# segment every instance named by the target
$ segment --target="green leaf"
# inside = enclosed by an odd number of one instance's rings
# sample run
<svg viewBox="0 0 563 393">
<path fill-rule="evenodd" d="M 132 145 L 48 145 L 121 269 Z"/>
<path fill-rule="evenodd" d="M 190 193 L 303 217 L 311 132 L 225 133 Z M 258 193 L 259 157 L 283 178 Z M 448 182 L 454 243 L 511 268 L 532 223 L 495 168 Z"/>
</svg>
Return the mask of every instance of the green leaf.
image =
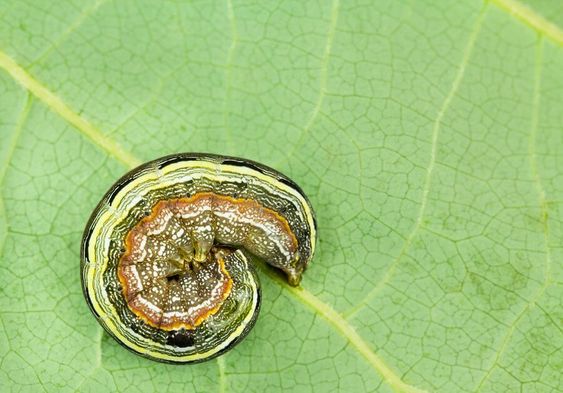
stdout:
<svg viewBox="0 0 563 393">
<path fill-rule="evenodd" d="M 559 2 L 544 0 L 526 5 L 513 0 L 428 2 L 366 1 L 207 2 L 115 0 L 45 2 L 1 0 L 0 5 L 0 204 L 0 386 L 2 391 L 220 391 L 328 391 L 562 392 L 563 350 L 563 241 L 563 51 L 563 11 Z M 201 151 L 248 157 L 279 169 L 305 188 L 318 215 L 320 247 L 298 290 L 263 271 L 263 309 L 255 328 L 243 343 L 217 360 L 184 367 L 159 364 L 131 354 L 106 335 L 90 313 L 81 293 L 78 250 L 83 228 L 95 204 L 118 177 L 140 162 L 178 151 Z"/>
</svg>

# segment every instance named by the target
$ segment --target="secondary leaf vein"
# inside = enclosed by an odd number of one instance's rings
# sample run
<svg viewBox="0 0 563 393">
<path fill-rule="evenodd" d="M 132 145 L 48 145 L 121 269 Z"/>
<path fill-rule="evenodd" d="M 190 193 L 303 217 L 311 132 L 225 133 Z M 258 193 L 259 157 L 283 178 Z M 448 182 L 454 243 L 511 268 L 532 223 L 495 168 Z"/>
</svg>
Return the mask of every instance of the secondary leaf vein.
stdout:
<svg viewBox="0 0 563 393">
<path fill-rule="evenodd" d="M 536 49 L 536 55 L 533 99 L 529 143 L 529 155 L 530 171 L 533 178 L 538 197 L 538 201 L 540 214 L 539 220 L 543 225 L 543 236 L 545 251 L 544 274 L 544 282 L 535 292 L 510 325 L 502 340 L 499 348 L 493 355 L 493 360 L 487 371 L 477 385 L 474 391 L 479 392 L 491 376 L 494 370 L 499 367 L 499 363 L 508 346 L 517 327 L 527 313 L 532 310 L 538 301 L 543 295 L 546 290 L 551 284 L 551 267 L 552 263 L 549 245 L 548 204 L 546 198 L 546 194 L 539 174 L 537 162 L 536 141 L 538 129 L 540 101 L 541 99 L 541 81 L 543 58 L 543 40 L 540 35 Z"/>
<path fill-rule="evenodd" d="M 222 355 L 217 358 L 218 371 L 219 375 L 219 393 L 226 393 L 226 370 L 225 359 L 225 355 Z"/>
<path fill-rule="evenodd" d="M 227 143 L 232 151 L 234 148 L 234 142 L 229 123 L 230 121 L 230 115 L 228 106 L 231 98 L 232 82 L 232 64 L 239 39 L 236 18 L 231 0 L 227 0 L 227 14 L 230 27 L 231 43 L 228 48 L 224 73 L 225 93 L 223 105 L 223 120 L 226 136 Z"/>
<path fill-rule="evenodd" d="M 33 102 L 33 98 L 29 93 L 27 95 L 26 101 L 17 119 L 13 134 L 8 147 L 5 158 L 0 169 L 0 189 L 2 188 L 7 170 L 9 164 L 11 160 L 19 139 Z M 0 221 L 2 228 L 0 231 L 0 259 L 3 255 L 4 245 L 8 231 L 6 213 L 4 203 L 4 196 L 0 194 Z"/>
<path fill-rule="evenodd" d="M 117 143 L 105 135 L 91 123 L 65 103 L 63 100 L 30 74 L 5 53 L 0 50 L 0 66 L 19 83 L 41 101 L 54 112 L 58 114 L 96 145 L 101 148 L 114 158 L 123 164 L 129 167 L 133 167 L 138 166 L 141 162 L 129 152 L 124 149 Z"/>
<path fill-rule="evenodd" d="M 563 32 L 557 25 L 553 24 L 538 14 L 528 7 L 515 0 L 491 0 L 496 6 L 502 10 L 507 12 L 514 17 L 541 34 L 546 36 L 560 45 L 563 45 Z"/>
<path fill-rule="evenodd" d="M 367 304 L 376 297 L 392 278 L 400 262 L 407 252 L 422 225 L 428 201 L 431 183 L 436 160 L 438 141 L 443 119 L 463 80 L 464 74 L 485 17 L 488 6 L 486 2 L 475 21 L 471 32 L 467 41 L 459 67 L 450 89 L 439 110 L 434 122 L 432 130 L 430 157 L 423 188 L 420 207 L 413 228 L 407 237 L 398 255 L 387 270 L 384 276 L 370 292 L 366 296 L 363 300 L 344 314 L 347 319 L 351 318 Z"/>
<path fill-rule="evenodd" d="M 52 51 L 56 49 L 75 31 L 83 24 L 85 20 L 97 11 L 100 6 L 108 0 L 98 0 L 93 4 L 89 7 L 85 8 L 78 16 L 57 39 L 52 42 L 50 46 L 47 47 L 29 64 L 28 69 L 41 62 L 52 53 Z"/>
<path fill-rule="evenodd" d="M 339 9 L 339 0 L 333 0 L 331 10 L 331 18 L 323 55 L 320 66 L 319 91 L 315 105 L 307 121 L 302 130 L 300 137 L 293 147 L 287 154 L 285 158 L 289 160 L 293 155 L 299 146 L 301 146 L 317 118 L 321 110 L 326 93 L 327 87 L 328 68 L 338 19 Z"/>
</svg>

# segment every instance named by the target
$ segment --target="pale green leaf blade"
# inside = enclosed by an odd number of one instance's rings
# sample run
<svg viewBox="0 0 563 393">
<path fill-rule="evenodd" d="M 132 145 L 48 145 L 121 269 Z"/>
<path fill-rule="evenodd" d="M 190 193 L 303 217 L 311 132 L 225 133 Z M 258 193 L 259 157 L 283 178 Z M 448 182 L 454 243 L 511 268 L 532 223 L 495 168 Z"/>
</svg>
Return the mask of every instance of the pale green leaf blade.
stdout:
<svg viewBox="0 0 563 393">
<path fill-rule="evenodd" d="M 548 1 L 521 3 L 514 0 L 435 2 L 235 2 L 65 1 L 52 8 L 40 1 L 0 2 L 0 186 L 0 386 L 3 391 L 338 391 L 547 392 L 563 390 L 562 320 L 563 194 L 563 62 L 560 6 Z M 183 368 L 155 363 L 127 352 L 101 330 L 83 300 L 79 276 L 79 244 L 84 224 L 97 201 L 119 176 L 138 163 L 178 151 L 203 151 L 248 157 L 278 168 L 302 185 L 316 209 L 319 226 L 319 251 L 304 278 L 301 289 L 290 288 L 278 277 L 263 270 L 264 306 L 256 327 L 243 343 L 218 360 Z"/>
</svg>

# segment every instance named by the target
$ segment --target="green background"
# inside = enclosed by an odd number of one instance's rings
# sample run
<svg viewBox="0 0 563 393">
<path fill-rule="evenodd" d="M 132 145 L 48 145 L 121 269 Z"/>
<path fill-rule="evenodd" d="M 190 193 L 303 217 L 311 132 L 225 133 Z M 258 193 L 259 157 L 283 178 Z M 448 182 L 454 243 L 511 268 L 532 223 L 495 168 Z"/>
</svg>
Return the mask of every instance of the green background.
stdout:
<svg viewBox="0 0 563 393">
<path fill-rule="evenodd" d="M 529 7 L 514 0 L 412 1 L 159 1 L 117 0 L 48 2 L 0 0 L 0 390 L 4 392 L 129 391 L 265 392 L 298 391 L 554 392 L 563 390 L 563 268 L 563 51 L 563 8 L 559 1 L 530 1 Z M 199 151 L 241 156 L 275 167 L 302 185 L 317 212 L 320 246 L 298 290 L 262 270 L 263 310 L 253 331 L 243 343 L 217 360 L 190 366 L 162 365 L 131 354 L 105 334 L 85 305 L 79 279 L 79 245 L 83 226 L 96 203 L 118 177 L 140 162 L 179 151 Z"/>
</svg>

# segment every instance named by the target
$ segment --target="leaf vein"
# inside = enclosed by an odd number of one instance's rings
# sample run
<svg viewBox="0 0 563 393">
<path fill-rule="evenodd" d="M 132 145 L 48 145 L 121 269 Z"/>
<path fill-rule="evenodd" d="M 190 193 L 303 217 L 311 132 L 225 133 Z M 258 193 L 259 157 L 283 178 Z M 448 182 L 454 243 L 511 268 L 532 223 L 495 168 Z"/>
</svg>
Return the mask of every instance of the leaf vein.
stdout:
<svg viewBox="0 0 563 393">
<path fill-rule="evenodd" d="M 226 393 L 226 388 L 227 384 L 226 377 L 226 372 L 225 355 L 224 355 L 217 357 L 217 362 L 219 378 L 219 390 L 218 388 L 219 393 Z"/>
<path fill-rule="evenodd" d="M 109 138 L 85 118 L 70 107 L 63 100 L 30 74 L 5 53 L 0 50 L 0 67 L 4 69 L 9 75 L 35 96 L 54 112 L 58 114 L 92 142 L 118 161 L 129 167 L 134 167 L 140 164 L 140 160 L 124 149 L 116 142 Z"/>
<path fill-rule="evenodd" d="M 22 132 L 24 124 L 26 123 L 33 101 L 32 95 L 27 94 L 26 102 L 23 107 L 17 120 L 12 137 L 9 144 L 5 159 L 0 168 L 0 188 L 1 190 L 5 179 L 6 172 Z M 0 194 L 0 225 L 3 227 L 0 230 L 0 258 L 4 257 L 3 256 L 4 247 L 7 235 L 9 231 L 7 223 L 7 220 L 3 194 Z"/>
<path fill-rule="evenodd" d="M 319 91 L 315 105 L 305 125 L 303 126 L 301 134 L 297 141 L 285 157 L 285 161 L 288 161 L 295 153 L 298 147 L 302 145 L 307 135 L 321 112 L 321 110 L 327 90 L 328 66 L 329 66 L 333 43 L 337 25 L 340 5 L 339 0 L 333 0 L 331 8 L 331 17 L 322 59 L 321 58 L 319 84 Z"/>
<path fill-rule="evenodd" d="M 95 345 L 96 354 L 95 361 L 92 368 L 80 383 L 74 390 L 76 392 L 82 392 L 81 388 L 86 381 L 99 369 L 103 367 L 102 362 L 102 352 L 101 348 L 104 331 L 99 325 L 96 330 L 96 335 L 93 340 Z"/>
<path fill-rule="evenodd" d="M 358 334 L 352 325 L 329 305 L 325 303 L 310 292 L 302 287 L 290 287 L 280 281 L 280 278 L 276 276 L 261 263 L 257 264 L 272 280 L 294 296 L 298 301 L 308 307 L 327 321 L 329 325 L 351 344 L 368 362 L 391 388 L 396 392 L 422 393 L 427 391 L 415 387 L 406 383 L 394 372 L 388 364 L 371 349 L 370 345 Z"/>
<path fill-rule="evenodd" d="M 430 156 L 425 178 L 420 206 L 413 228 L 407 237 L 398 255 L 390 265 L 383 277 L 371 291 L 354 307 L 344 313 L 346 319 L 352 318 L 358 312 L 365 307 L 367 303 L 374 299 L 389 282 L 392 279 L 399 264 L 409 249 L 414 239 L 423 225 L 423 221 L 428 201 L 428 197 L 430 190 L 434 168 L 436 163 L 438 141 L 443 119 L 457 93 L 463 79 L 468 62 L 470 58 L 489 5 L 485 3 L 475 21 L 472 29 L 467 41 L 459 67 L 450 89 L 439 110 L 432 127 L 431 146 Z"/>
<path fill-rule="evenodd" d="M 492 356 L 493 360 L 487 371 L 479 382 L 474 390 L 477 392 L 481 391 L 486 381 L 488 381 L 495 369 L 500 366 L 499 363 L 506 350 L 511 339 L 517 327 L 527 313 L 533 308 L 544 293 L 551 284 L 551 268 L 552 262 L 549 244 L 548 205 L 545 192 L 539 173 L 537 163 L 536 140 L 538 129 L 540 101 L 541 99 L 541 86 L 543 55 L 543 40 L 540 35 L 536 48 L 534 85 L 529 142 L 529 157 L 530 171 L 532 175 L 537 193 L 540 213 L 540 220 L 543 224 L 543 236 L 545 251 L 544 276 L 544 282 L 535 292 L 510 325 L 504 336 L 498 349 Z"/>
<path fill-rule="evenodd" d="M 515 0 L 491 0 L 498 8 L 506 12 L 534 30 L 561 45 L 563 45 L 563 31 L 556 25 L 550 22 L 530 8 Z"/>
<path fill-rule="evenodd" d="M 233 59 L 238 45 L 239 39 L 236 17 L 231 0 L 227 0 L 227 14 L 230 27 L 231 43 L 229 46 L 226 59 L 224 73 L 225 93 L 223 107 L 223 121 L 226 134 L 227 143 L 232 151 L 234 148 L 234 142 L 231 129 L 229 125 L 230 119 L 230 114 L 228 108 L 231 99 Z"/>
<path fill-rule="evenodd" d="M 68 26 L 66 30 L 38 55 L 28 66 L 28 69 L 35 65 L 43 61 L 52 51 L 56 49 L 75 31 L 83 24 L 86 19 L 96 12 L 101 5 L 109 0 L 98 0 L 93 4 L 89 7 L 83 9 L 75 20 Z"/>
<path fill-rule="evenodd" d="M 0 67 L 4 68 L 13 78 L 35 96 L 105 151 L 112 157 L 129 167 L 134 167 L 140 164 L 140 160 L 122 148 L 115 142 L 108 138 L 85 119 L 71 109 L 66 103 L 28 73 L 11 58 L 0 50 Z M 378 371 L 395 391 L 417 392 L 421 391 L 403 382 L 369 347 L 362 337 L 338 314 L 328 305 L 324 303 L 309 292 L 303 289 L 290 288 L 291 293 L 304 304 L 318 312 L 338 332 L 351 343 L 362 356 Z M 333 4 L 339 4 L 337 0 Z"/>
</svg>

